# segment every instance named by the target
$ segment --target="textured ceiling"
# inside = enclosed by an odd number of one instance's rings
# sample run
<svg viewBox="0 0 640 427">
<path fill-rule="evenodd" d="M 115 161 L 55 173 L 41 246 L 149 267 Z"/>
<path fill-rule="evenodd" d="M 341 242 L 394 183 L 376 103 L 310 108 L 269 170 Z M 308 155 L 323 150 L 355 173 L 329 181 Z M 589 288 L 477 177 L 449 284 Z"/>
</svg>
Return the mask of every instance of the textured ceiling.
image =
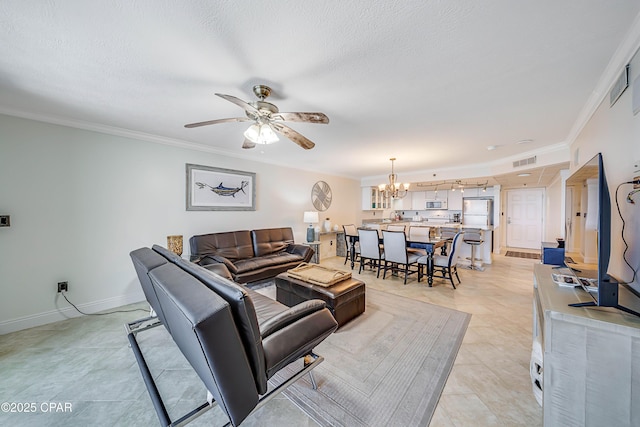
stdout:
<svg viewBox="0 0 640 427">
<path fill-rule="evenodd" d="M 224 154 L 359 178 L 388 174 L 390 157 L 397 157 L 396 172 L 418 171 L 494 162 L 565 141 L 616 50 L 629 31 L 640 9 L 638 0 L 454 1 L 450 0 L 372 1 L 226 1 L 194 0 L 186 2 L 158 1 L 3 0 L 0 4 L 0 112 L 66 123 L 123 129 L 204 147 Z M 330 117 L 329 125 L 297 124 L 290 125 L 316 143 L 316 149 L 306 151 L 287 140 L 255 150 L 241 150 L 245 123 L 228 123 L 186 130 L 184 123 L 243 116 L 241 108 L 213 95 L 218 92 L 253 101 L 252 85 L 265 82 L 275 90 L 270 100 L 283 111 L 322 111 Z M 523 139 L 534 141 L 517 145 Z"/>
</svg>

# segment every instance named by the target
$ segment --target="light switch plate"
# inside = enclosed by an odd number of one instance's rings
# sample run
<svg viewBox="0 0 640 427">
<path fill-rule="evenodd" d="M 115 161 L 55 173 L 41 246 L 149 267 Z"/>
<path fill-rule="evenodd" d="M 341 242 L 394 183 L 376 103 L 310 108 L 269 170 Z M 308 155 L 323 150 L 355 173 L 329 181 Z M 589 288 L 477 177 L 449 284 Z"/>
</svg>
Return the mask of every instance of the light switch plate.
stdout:
<svg viewBox="0 0 640 427">
<path fill-rule="evenodd" d="M 0 215 L 0 227 L 9 227 L 10 225 L 10 216 L 8 215 Z"/>
</svg>

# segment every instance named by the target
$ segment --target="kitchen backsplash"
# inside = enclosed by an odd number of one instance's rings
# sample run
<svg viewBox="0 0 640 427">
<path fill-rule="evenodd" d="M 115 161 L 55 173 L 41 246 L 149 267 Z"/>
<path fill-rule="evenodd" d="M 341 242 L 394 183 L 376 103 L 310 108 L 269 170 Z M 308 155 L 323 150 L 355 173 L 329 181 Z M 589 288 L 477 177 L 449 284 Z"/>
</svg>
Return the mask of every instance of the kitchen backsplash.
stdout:
<svg viewBox="0 0 640 427">
<path fill-rule="evenodd" d="M 381 211 L 363 211 L 363 220 L 370 220 L 379 221 L 392 219 L 396 213 L 400 214 L 402 220 L 407 221 L 411 221 L 418 217 L 422 219 L 445 219 L 453 222 L 456 215 L 461 216 L 462 211 L 458 210 L 424 210 L 420 211 L 410 210 L 385 210 Z"/>
</svg>

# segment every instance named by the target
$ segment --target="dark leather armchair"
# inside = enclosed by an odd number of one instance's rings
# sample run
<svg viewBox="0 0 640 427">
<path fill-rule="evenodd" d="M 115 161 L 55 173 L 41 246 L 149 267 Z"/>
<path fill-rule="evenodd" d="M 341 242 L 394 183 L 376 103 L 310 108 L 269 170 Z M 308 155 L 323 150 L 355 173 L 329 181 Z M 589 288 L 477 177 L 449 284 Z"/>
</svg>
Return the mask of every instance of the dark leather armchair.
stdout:
<svg viewBox="0 0 640 427">
<path fill-rule="evenodd" d="M 147 300 L 158 315 L 157 319 L 148 318 L 127 324 L 128 336 L 150 395 L 162 425 L 172 424 L 135 338 L 136 334 L 152 327 L 164 325 L 179 348 L 197 373 L 214 400 L 228 416 L 232 425 L 237 426 L 254 410 L 304 374 L 308 373 L 324 359 L 313 353 L 313 349 L 337 328 L 337 324 L 322 300 L 310 300 L 290 308 L 181 258 L 161 247 L 155 245 L 153 249 L 143 248 L 131 252 L 131 257 Z M 304 358 L 304 367 L 287 382 L 267 394 L 267 380 L 284 367 L 299 358 Z M 182 423 L 209 409 L 212 405 L 205 403 L 175 422 Z"/>
</svg>

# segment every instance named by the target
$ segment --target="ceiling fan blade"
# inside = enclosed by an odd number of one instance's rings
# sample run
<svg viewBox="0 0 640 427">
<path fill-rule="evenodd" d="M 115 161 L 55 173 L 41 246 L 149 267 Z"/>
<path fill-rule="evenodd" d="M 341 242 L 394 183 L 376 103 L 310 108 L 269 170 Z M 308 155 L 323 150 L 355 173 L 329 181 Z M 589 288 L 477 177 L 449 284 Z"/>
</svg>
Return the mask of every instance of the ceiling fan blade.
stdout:
<svg viewBox="0 0 640 427">
<path fill-rule="evenodd" d="M 248 112 L 254 115 L 260 115 L 259 110 L 250 104 L 236 97 L 229 95 L 215 93 L 215 95 L 220 97 L 239 106 Z"/>
<path fill-rule="evenodd" d="M 273 114 L 271 118 L 274 120 L 288 121 L 297 122 L 304 122 L 320 124 L 329 124 L 329 118 L 324 113 L 314 112 L 280 112 L 282 113 Z"/>
<path fill-rule="evenodd" d="M 246 118 L 235 118 L 219 119 L 200 122 L 188 124 L 187 123 L 184 127 L 188 128 L 192 128 L 209 125 L 221 123 L 234 122 L 240 122 L 251 121 L 251 119 L 244 117 Z"/>
<path fill-rule="evenodd" d="M 305 149 L 312 149 L 315 145 L 312 141 L 305 137 L 301 134 L 291 128 L 280 123 L 275 122 L 271 122 L 270 125 L 272 129 L 279 133 L 283 135 L 301 147 Z"/>
<path fill-rule="evenodd" d="M 245 139 L 242 146 L 243 149 L 250 149 L 255 147 L 256 145 L 256 143 L 252 142 L 249 140 L 245 138 Z"/>
</svg>

